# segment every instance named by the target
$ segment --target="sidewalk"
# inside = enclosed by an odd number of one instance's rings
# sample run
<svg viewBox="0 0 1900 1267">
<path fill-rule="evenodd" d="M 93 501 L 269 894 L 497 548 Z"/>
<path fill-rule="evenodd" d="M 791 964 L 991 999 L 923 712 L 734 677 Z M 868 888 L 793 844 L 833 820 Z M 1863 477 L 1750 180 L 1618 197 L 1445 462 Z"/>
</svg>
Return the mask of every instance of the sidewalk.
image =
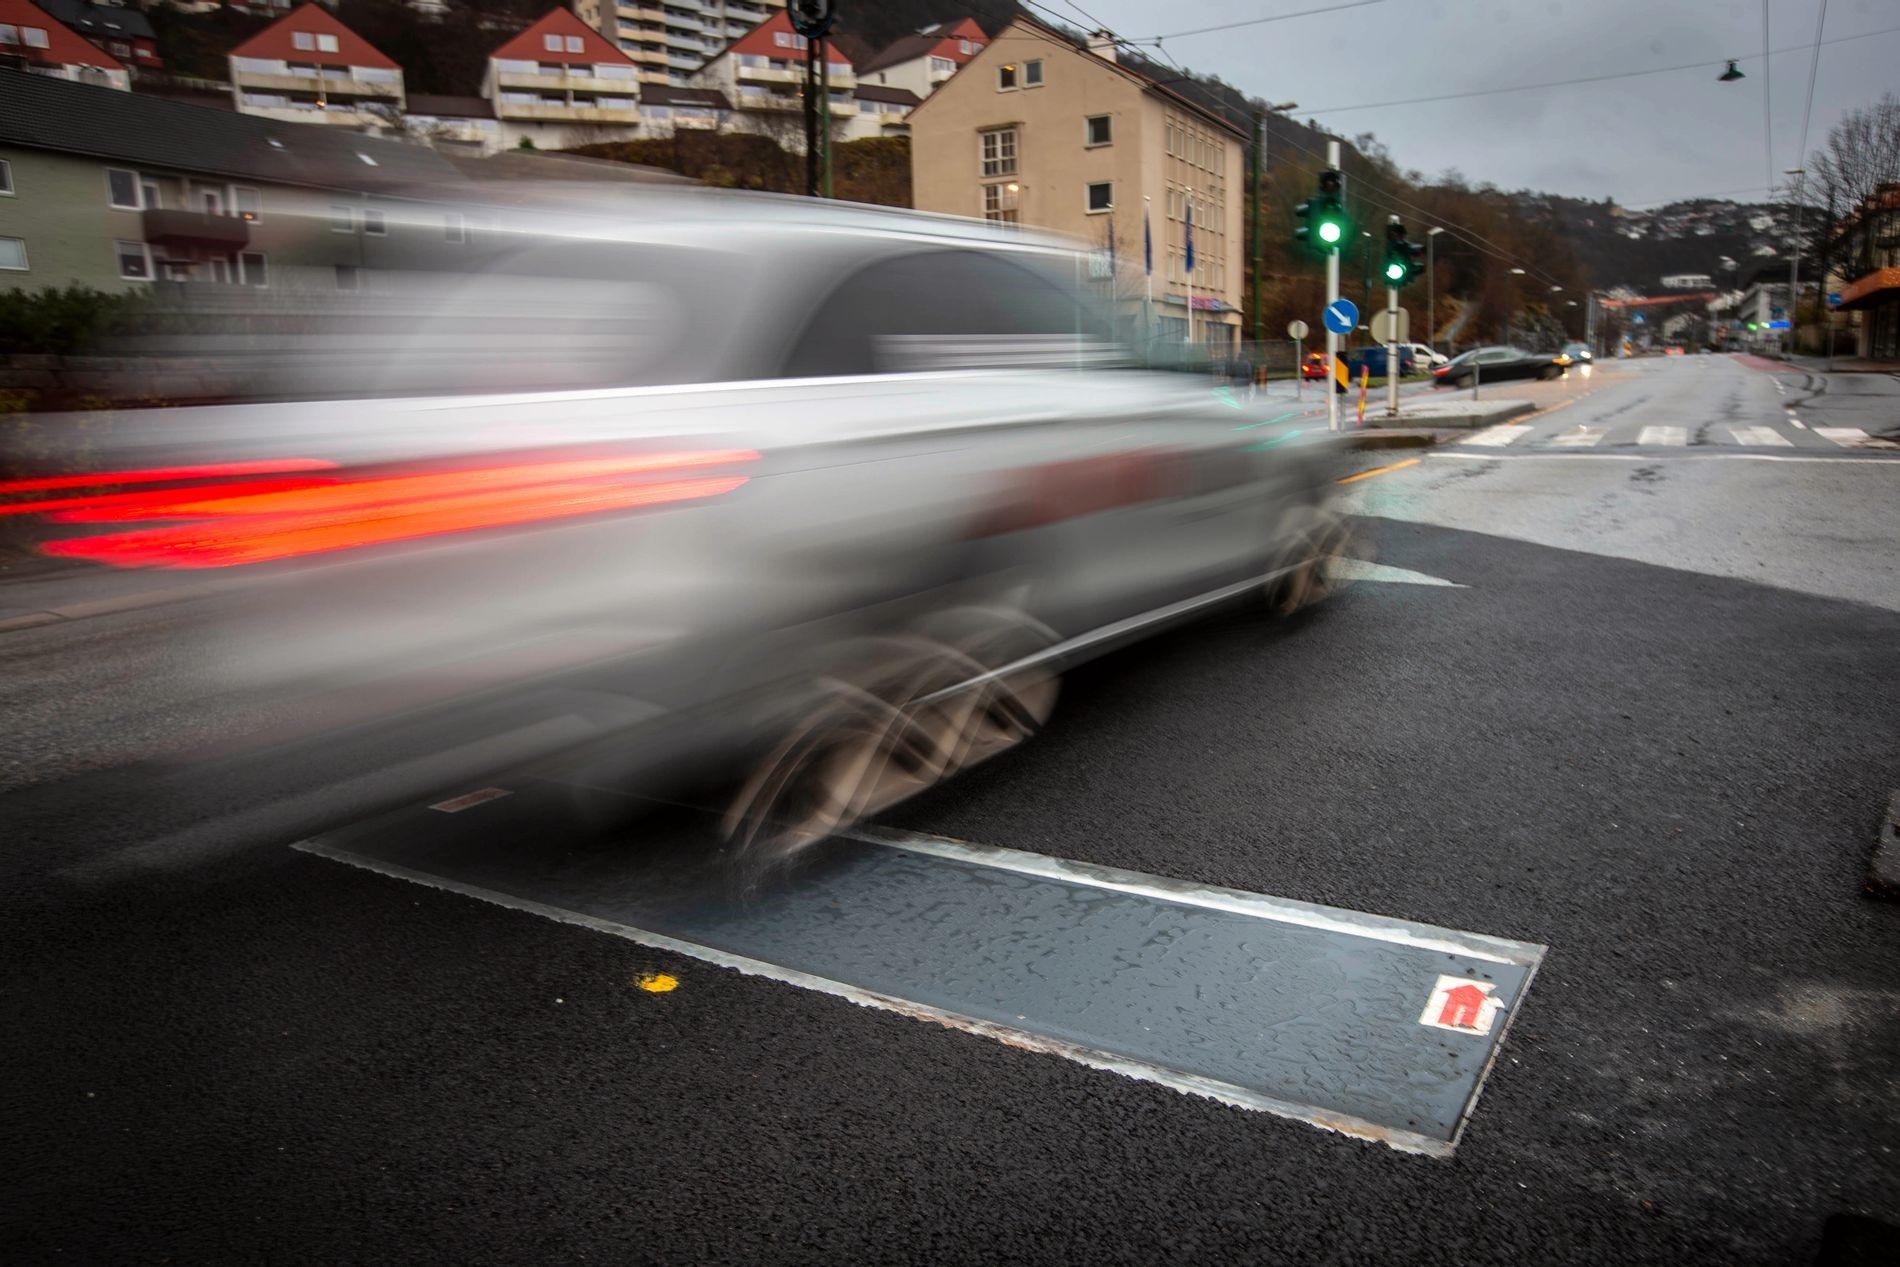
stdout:
<svg viewBox="0 0 1900 1267">
<path fill-rule="evenodd" d="M 1900 375 L 1900 362 L 1867 360 L 1837 356 L 1830 368 L 1825 357 L 1802 354 L 1787 354 L 1777 359 L 1791 366 L 1812 372 L 1823 373 L 1879 374 Z"/>
<path fill-rule="evenodd" d="M 122 571 L 73 566 L 38 566 L 36 562 L 6 558 L 0 569 L 0 634 L 63 622 L 169 604 L 212 594 L 214 586 L 202 580 L 189 579 L 188 574 L 145 571 Z"/>
</svg>

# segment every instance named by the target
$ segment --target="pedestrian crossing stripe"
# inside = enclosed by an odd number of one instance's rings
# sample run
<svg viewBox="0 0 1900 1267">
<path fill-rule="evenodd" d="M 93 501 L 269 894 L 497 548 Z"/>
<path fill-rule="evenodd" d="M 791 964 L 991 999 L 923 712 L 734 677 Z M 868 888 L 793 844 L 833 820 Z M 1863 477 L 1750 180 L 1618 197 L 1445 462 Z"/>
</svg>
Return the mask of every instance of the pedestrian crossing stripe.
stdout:
<svg viewBox="0 0 1900 1267">
<path fill-rule="evenodd" d="M 1686 427 L 1653 425 L 1644 427 L 1639 434 L 1637 442 L 1639 446 L 1686 447 L 1688 433 Z"/>
<path fill-rule="evenodd" d="M 1607 428 L 1579 426 L 1574 431 L 1552 436 L 1549 443 L 1558 447 L 1590 447 L 1596 445 L 1606 433 Z"/>
<path fill-rule="evenodd" d="M 1863 429 L 1847 427 L 1813 427 L 1814 433 L 1842 447 L 1853 448 L 1900 449 L 1900 443 L 1871 436 Z"/>
<path fill-rule="evenodd" d="M 1728 428 L 1729 433 L 1737 444 L 1749 446 L 1769 446 L 1792 447 L 1794 442 L 1768 426 Z"/>
<path fill-rule="evenodd" d="M 1499 425 L 1487 428 L 1462 441 L 1462 444 L 1492 447 L 1501 447 L 1509 445 L 1533 429 L 1527 425 Z"/>
</svg>

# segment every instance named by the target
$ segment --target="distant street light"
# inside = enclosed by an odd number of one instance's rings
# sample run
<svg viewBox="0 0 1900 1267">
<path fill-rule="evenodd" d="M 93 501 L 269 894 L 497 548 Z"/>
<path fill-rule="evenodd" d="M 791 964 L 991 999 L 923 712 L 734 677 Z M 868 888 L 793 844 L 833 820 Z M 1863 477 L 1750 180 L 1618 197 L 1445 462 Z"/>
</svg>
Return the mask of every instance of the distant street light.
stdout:
<svg viewBox="0 0 1900 1267">
<path fill-rule="evenodd" d="M 1526 270 L 1520 267 L 1514 267 L 1509 270 L 1512 275 L 1526 275 Z"/>
<path fill-rule="evenodd" d="M 1554 285 L 1550 287 L 1551 293 L 1559 293 L 1564 289 L 1559 285 Z"/>
<path fill-rule="evenodd" d="M 1737 67 L 1736 60 L 1728 60 L 1727 68 L 1718 78 L 1718 82 L 1734 82 L 1746 77 Z"/>
</svg>

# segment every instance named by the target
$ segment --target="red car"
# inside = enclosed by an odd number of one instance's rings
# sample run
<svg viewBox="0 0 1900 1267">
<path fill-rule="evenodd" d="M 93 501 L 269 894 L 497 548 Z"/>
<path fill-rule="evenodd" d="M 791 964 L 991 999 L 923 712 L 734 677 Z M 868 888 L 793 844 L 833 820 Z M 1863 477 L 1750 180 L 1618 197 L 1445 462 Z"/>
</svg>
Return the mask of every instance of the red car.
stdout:
<svg viewBox="0 0 1900 1267">
<path fill-rule="evenodd" d="M 1327 357 L 1324 353 L 1316 352 L 1308 355 L 1301 365 L 1300 369 L 1301 377 L 1307 380 L 1322 380 L 1328 377 Z"/>
</svg>

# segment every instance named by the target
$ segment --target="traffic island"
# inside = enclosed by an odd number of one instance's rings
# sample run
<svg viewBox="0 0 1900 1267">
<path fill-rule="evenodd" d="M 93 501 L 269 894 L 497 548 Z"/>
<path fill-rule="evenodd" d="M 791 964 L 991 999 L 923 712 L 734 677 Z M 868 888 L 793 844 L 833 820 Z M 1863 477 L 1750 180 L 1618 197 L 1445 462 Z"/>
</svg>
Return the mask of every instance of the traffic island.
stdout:
<svg viewBox="0 0 1900 1267">
<path fill-rule="evenodd" d="M 1455 399 L 1402 400 L 1399 418 L 1394 421 L 1414 427 L 1440 428 L 1470 428 L 1494 425 L 1538 411 L 1540 406 L 1532 401 L 1503 399 L 1495 400 L 1483 399 L 1473 400 L 1467 397 Z"/>
<path fill-rule="evenodd" d="M 1900 792 L 1896 792 L 1887 807 L 1880 826 L 1870 867 L 1865 880 L 1865 889 L 1873 895 L 1900 899 Z"/>
</svg>

